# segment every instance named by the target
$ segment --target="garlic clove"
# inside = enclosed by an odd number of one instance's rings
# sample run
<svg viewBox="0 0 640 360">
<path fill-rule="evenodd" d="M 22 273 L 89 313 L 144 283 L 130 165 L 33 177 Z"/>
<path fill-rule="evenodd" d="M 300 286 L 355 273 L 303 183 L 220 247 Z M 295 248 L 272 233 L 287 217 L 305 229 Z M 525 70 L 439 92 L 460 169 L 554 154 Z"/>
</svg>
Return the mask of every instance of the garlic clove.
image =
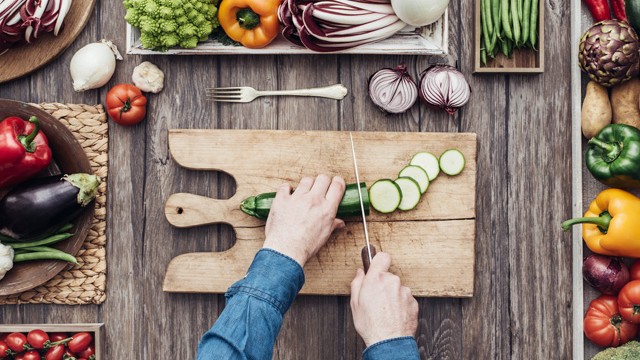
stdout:
<svg viewBox="0 0 640 360">
<path fill-rule="evenodd" d="M 160 92 L 164 86 L 164 73 L 153 63 L 146 61 L 133 68 L 132 81 L 141 91 L 155 93 Z"/>
</svg>

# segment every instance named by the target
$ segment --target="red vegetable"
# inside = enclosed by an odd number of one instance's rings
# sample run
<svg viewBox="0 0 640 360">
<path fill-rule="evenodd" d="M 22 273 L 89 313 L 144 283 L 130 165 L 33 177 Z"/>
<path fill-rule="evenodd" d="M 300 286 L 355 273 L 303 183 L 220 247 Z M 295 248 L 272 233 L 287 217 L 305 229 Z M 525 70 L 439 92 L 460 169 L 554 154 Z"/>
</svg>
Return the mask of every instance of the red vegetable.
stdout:
<svg viewBox="0 0 640 360">
<path fill-rule="evenodd" d="M 611 0 L 611 3 L 614 16 L 617 20 L 622 21 L 628 22 L 626 14 L 625 4 L 625 0 Z M 634 1 L 638 1 L 636 0 L 631 0 Z"/>
<path fill-rule="evenodd" d="M 620 258 L 616 258 L 597 254 L 591 254 L 583 261 L 583 277 L 587 283 L 604 294 L 612 295 L 616 295 L 620 290 L 629 280 L 629 271 L 627 267 Z"/>
<path fill-rule="evenodd" d="M 607 0 L 584 0 L 584 2 L 587 6 L 593 17 L 596 23 L 605 20 L 611 19 L 609 6 Z"/>
<path fill-rule="evenodd" d="M 50 334 L 50 341 L 53 342 L 58 342 L 65 339 L 69 338 L 69 337 L 67 333 L 57 332 Z"/>
<path fill-rule="evenodd" d="M 132 126 L 142 121 L 146 114 L 146 107 L 147 99 L 136 86 L 128 84 L 119 84 L 111 88 L 106 97 L 106 103 L 107 111 L 111 118 L 118 124 L 126 126 Z"/>
<path fill-rule="evenodd" d="M 0 341 L 0 359 L 3 359 L 9 355 L 12 355 L 13 353 L 10 349 L 8 345 L 3 341 Z"/>
<path fill-rule="evenodd" d="M 30 346 L 31 345 L 33 348 L 38 349 L 44 349 L 45 345 L 46 342 L 49 341 L 49 337 L 47 333 L 42 330 L 38 329 L 29 332 L 27 336 L 27 340 Z"/>
<path fill-rule="evenodd" d="M 92 335 L 86 332 L 82 332 L 76 334 L 72 336 L 72 340 L 67 344 L 68 349 L 74 353 L 78 353 L 87 349 L 93 340 Z"/>
<path fill-rule="evenodd" d="M 40 360 L 41 358 L 40 354 L 35 350 L 32 350 L 27 352 L 22 355 L 22 360 Z"/>
<path fill-rule="evenodd" d="M 80 358 L 88 358 L 95 354 L 95 346 L 92 344 L 91 344 L 84 350 L 77 353 L 77 357 Z"/>
<path fill-rule="evenodd" d="M 8 335 L 5 341 L 6 343 L 10 349 L 16 352 L 20 352 L 24 350 L 28 349 L 27 340 L 25 335 L 21 333 L 15 332 Z"/>
<path fill-rule="evenodd" d="M 628 283 L 623 287 L 618 296 L 618 304 L 620 313 L 623 319 L 635 324 L 640 324 L 640 280 L 635 280 Z"/>
<path fill-rule="evenodd" d="M 640 280 L 640 260 L 636 260 L 632 265 L 629 270 L 630 274 L 630 280 Z"/>
<path fill-rule="evenodd" d="M 638 330 L 638 326 L 624 320 L 620 314 L 618 308 L 617 297 L 610 295 L 602 295 L 591 302 L 584 319 L 583 323 L 585 336 L 595 344 L 601 347 L 616 347 L 629 341 L 637 335 Z"/>
<path fill-rule="evenodd" d="M 63 356 L 65 352 L 65 346 L 63 345 L 55 345 L 55 346 L 51 348 L 46 352 L 45 356 L 45 360 L 62 360 Z M 52 336 L 53 338 L 53 333 Z"/>
</svg>

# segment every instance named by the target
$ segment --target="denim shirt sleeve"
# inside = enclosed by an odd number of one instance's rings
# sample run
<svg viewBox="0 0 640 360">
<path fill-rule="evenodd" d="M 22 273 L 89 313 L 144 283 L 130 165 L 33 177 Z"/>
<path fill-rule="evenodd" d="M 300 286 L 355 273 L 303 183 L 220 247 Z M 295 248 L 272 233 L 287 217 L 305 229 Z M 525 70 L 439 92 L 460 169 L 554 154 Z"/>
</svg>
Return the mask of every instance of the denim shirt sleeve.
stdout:
<svg viewBox="0 0 640 360">
<path fill-rule="evenodd" d="M 272 359 L 273 348 L 285 314 L 293 302 L 305 281 L 302 267 L 294 260 L 278 252 L 268 249 L 262 249 L 256 255 L 244 279 L 237 282 L 228 289 L 226 295 L 226 306 L 213 326 L 201 339 L 198 349 L 197 360 L 220 359 Z"/>
<path fill-rule="evenodd" d="M 363 360 L 420 360 L 420 357 L 416 341 L 413 337 L 405 336 L 381 341 L 370 346 L 363 351 Z"/>
</svg>

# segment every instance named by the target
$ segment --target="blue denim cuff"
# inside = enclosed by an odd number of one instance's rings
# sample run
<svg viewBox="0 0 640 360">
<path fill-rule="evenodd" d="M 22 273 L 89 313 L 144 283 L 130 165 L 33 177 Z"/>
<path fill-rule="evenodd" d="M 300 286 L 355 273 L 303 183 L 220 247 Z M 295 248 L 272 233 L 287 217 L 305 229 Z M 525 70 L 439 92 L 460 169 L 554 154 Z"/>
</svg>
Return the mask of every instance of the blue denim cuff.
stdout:
<svg viewBox="0 0 640 360">
<path fill-rule="evenodd" d="M 249 295 L 267 302 L 276 308 L 283 316 L 290 307 L 298 293 L 304 285 L 305 279 L 303 269 L 296 261 L 289 257 L 274 250 L 268 249 L 261 249 L 256 255 L 244 279 L 237 282 L 228 289 L 226 295 L 227 300 L 237 293 L 243 293 Z"/>
<path fill-rule="evenodd" d="M 374 344 L 366 348 L 363 353 L 363 360 L 386 360 L 390 359 L 399 360 L 420 360 L 420 357 L 416 341 L 413 337 L 409 336 L 401 337 L 384 340 Z"/>
</svg>

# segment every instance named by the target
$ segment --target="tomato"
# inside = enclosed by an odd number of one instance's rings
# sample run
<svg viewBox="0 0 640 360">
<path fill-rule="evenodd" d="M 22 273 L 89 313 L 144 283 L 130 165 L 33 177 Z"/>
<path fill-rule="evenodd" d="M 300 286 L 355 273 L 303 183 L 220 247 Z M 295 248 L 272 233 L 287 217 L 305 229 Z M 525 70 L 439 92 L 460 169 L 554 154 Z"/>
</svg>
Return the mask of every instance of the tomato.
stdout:
<svg viewBox="0 0 640 360">
<path fill-rule="evenodd" d="M 630 275 L 630 280 L 640 280 L 640 260 L 636 260 L 629 269 Z"/>
<path fill-rule="evenodd" d="M 65 352 L 65 346 L 60 344 L 56 345 L 48 350 L 45 355 L 45 360 L 62 360 L 63 356 Z"/>
<path fill-rule="evenodd" d="M 80 332 L 82 333 L 77 333 L 72 336 L 72 340 L 67 344 L 68 349 L 74 353 L 78 353 L 87 349 L 91 343 L 92 343 L 93 339 L 91 334 L 86 332 Z"/>
<path fill-rule="evenodd" d="M 4 342 L 6 338 L 10 333 L 0 333 L 0 341 L 3 341 Z"/>
<path fill-rule="evenodd" d="M 118 124 L 126 126 L 132 126 L 142 121 L 146 114 L 146 107 L 147 99 L 136 86 L 129 84 L 119 84 L 111 88 L 106 97 L 106 103 L 107 111 L 111 118 Z"/>
<path fill-rule="evenodd" d="M 9 355 L 13 353 L 11 351 L 7 344 L 3 341 L 0 341 L 0 359 L 3 359 Z"/>
<path fill-rule="evenodd" d="M 58 342 L 66 339 L 70 337 L 67 335 L 69 334 L 60 332 L 50 333 L 50 341 L 53 342 Z"/>
<path fill-rule="evenodd" d="M 633 280 L 626 284 L 620 291 L 618 295 L 618 305 L 620 314 L 625 320 L 635 324 L 640 323 L 640 280 Z"/>
<path fill-rule="evenodd" d="M 84 350 L 77 353 L 77 357 L 80 358 L 88 358 L 93 355 L 95 354 L 95 348 L 93 344 L 91 344 Z"/>
<path fill-rule="evenodd" d="M 63 357 L 64 360 L 71 359 L 75 359 L 75 354 L 69 350 L 68 348 L 66 349 L 65 349 Z"/>
<path fill-rule="evenodd" d="M 40 360 L 41 358 L 39 353 L 35 350 L 31 350 L 23 354 L 22 357 L 23 360 Z"/>
<path fill-rule="evenodd" d="M 15 332 L 13 333 L 12 333 L 7 336 L 5 341 L 11 350 L 18 352 L 25 350 L 25 345 L 27 344 L 27 340 L 25 335 L 21 333 Z"/>
<path fill-rule="evenodd" d="M 618 310 L 617 297 L 610 295 L 603 295 L 593 300 L 590 304 L 584 319 L 584 332 L 586 337 L 595 344 L 601 347 L 615 347 L 623 344 L 634 338 L 638 331 L 638 326 L 624 320 Z"/>
<path fill-rule="evenodd" d="M 38 329 L 30 331 L 27 335 L 27 341 L 33 348 L 38 349 L 44 349 L 45 345 L 46 342 L 49 341 L 49 337 L 47 333 L 39 329 Z"/>
</svg>

